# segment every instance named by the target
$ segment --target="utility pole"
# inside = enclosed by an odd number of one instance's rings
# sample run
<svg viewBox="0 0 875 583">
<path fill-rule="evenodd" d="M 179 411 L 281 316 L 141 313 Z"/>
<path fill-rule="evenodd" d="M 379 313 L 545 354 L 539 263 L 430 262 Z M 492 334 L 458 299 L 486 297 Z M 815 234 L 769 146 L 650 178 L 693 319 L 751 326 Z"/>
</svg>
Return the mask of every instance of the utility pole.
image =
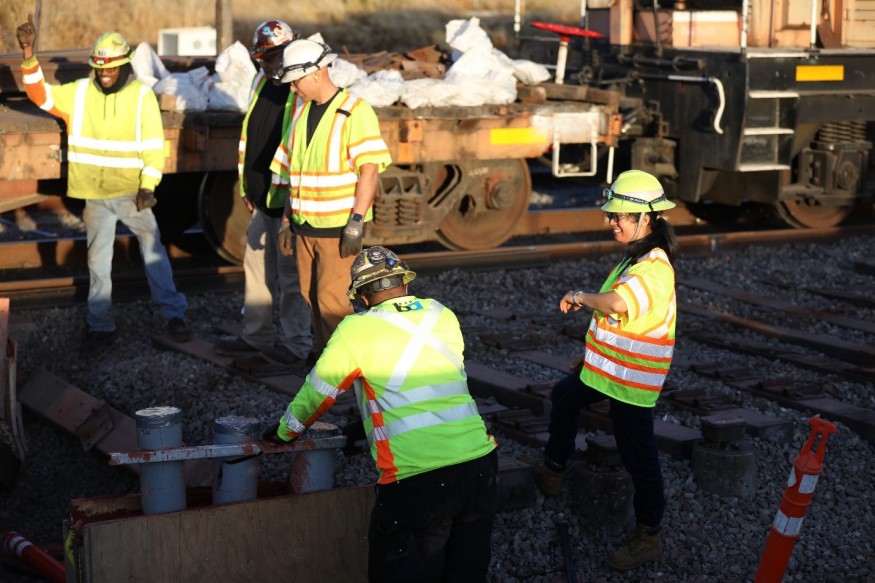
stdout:
<svg viewBox="0 0 875 583">
<path fill-rule="evenodd" d="M 233 43 L 233 22 L 231 4 L 231 0 L 216 0 L 215 11 L 216 15 L 215 22 L 216 20 L 217 44 L 217 55 L 225 49 Z"/>
</svg>

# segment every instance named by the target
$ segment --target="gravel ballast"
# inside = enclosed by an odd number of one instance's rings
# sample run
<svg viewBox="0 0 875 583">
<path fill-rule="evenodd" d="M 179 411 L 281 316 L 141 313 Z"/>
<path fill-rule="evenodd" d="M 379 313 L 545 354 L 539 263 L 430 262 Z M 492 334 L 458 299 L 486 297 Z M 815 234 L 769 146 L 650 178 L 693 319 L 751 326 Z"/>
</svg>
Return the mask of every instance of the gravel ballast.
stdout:
<svg viewBox="0 0 875 583">
<path fill-rule="evenodd" d="M 746 437 L 756 456 L 757 483 L 752 499 L 724 498 L 704 492 L 695 480 L 689 461 L 661 455 L 667 503 L 663 557 L 626 574 L 613 572 L 603 560 L 627 535 L 621 529 L 601 527 L 580 518 L 569 479 L 560 499 L 545 499 L 538 491 L 532 508 L 500 512 L 495 526 L 490 580 L 503 583 L 563 581 L 565 567 L 556 522 L 568 522 L 577 579 L 590 582 L 637 581 L 753 581 L 792 463 L 809 432 L 808 413 L 789 409 L 677 366 L 670 371 L 670 385 L 727 396 L 739 405 L 793 422 L 792 440 L 780 443 Z M 283 413 L 289 397 L 195 357 L 155 347 L 150 335 L 163 333 L 164 326 L 152 301 L 116 302 L 118 334 L 111 346 L 93 356 L 84 357 L 78 349 L 83 335 L 84 306 L 42 309 L 12 309 L 12 333 L 19 341 L 19 388 L 41 367 L 130 416 L 144 407 L 174 405 L 183 411 L 183 440 L 190 445 L 210 443 L 214 418 L 234 415 L 274 419 Z M 753 246 L 730 255 L 707 258 L 680 257 L 677 263 L 679 301 L 799 330 L 800 335 L 821 334 L 875 347 L 875 337 L 863 331 L 843 328 L 800 314 L 781 313 L 684 286 L 684 278 L 698 278 L 875 323 L 873 309 L 818 296 L 803 289 L 812 286 L 872 295 L 874 276 L 855 272 L 852 262 L 870 260 L 875 236 L 859 236 L 823 245 Z M 483 315 L 481 311 L 497 307 L 521 314 L 558 314 L 558 301 L 568 289 L 596 290 L 620 255 L 614 254 L 595 260 L 567 261 L 527 269 L 475 272 L 454 270 L 420 275 L 410 288 L 413 294 L 435 298 L 456 312 L 466 333 L 466 359 L 538 382 L 556 382 L 564 373 L 514 357 L 512 353 L 485 346 L 478 337 L 484 330 L 535 341 L 541 350 L 570 358 L 582 351 L 582 343 L 565 336 L 555 324 L 541 325 L 526 319 L 500 320 Z M 784 582 L 875 582 L 875 494 L 875 447 L 840 422 L 829 440 L 824 468 L 787 569 Z M 139 480 L 125 469 L 109 466 L 103 453 L 83 452 L 76 438 L 25 409 L 24 416 L 28 454 L 12 492 L 0 492 L 0 527 L 17 530 L 37 543 L 60 543 L 70 499 L 137 493 Z M 681 311 L 675 358 L 687 362 L 714 362 L 759 370 L 767 378 L 790 378 L 822 386 L 827 395 L 858 407 L 875 410 L 875 386 L 802 369 L 767 354 L 753 356 L 723 350 L 686 338 L 683 331 L 700 329 L 772 343 L 779 351 L 780 342 Z M 189 295 L 189 323 L 197 337 L 214 341 L 239 318 L 243 290 L 227 293 Z M 377 474 L 368 455 L 345 457 L 338 452 L 337 485 L 372 484 Z M 503 456 L 537 458 L 541 451 L 497 433 Z M 658 405 L 657 412 L 664 421 L 698 428 L 699 418 L 691 413 Z M 286 479 L 283 460 L 272 460 L 262 466 L 263 479 Z M 568 316 L 568 325 L 584 328 L 589 320 L 583 313 Z M 0 570 L 0 580 L 14 582 L 35 580 Z M 322 420 L 342 424 L 347 421 L 330 413 Z"/>
</svg>

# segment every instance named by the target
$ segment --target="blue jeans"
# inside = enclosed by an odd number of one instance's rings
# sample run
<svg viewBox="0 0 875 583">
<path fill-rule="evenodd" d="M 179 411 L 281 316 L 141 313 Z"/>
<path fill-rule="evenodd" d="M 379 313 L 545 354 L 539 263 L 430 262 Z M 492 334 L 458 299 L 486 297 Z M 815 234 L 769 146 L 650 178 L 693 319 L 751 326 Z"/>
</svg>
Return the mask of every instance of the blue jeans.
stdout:
<svg viewBox="0 0 875 583">
<path fill-rule="evenodd" d="M 583 383 L 577 374 L 567 376 L 554 385 L 550 398 L 552 404 L 548 440 L 544 456 L 563 467 L 572 455 L 579 426 L 579 414 L 582 408 L 607 398 L 610 403 L 610 413 L 617 449 L 624 467 L 631 476 L 634 487 L 633 505 L 637 522 L 653 527 L 659 525 L 663 517 L 665 504 L 661 470 L 653 428 L 652 408 L 632 405 L 610 398 Z"/>
<path fill-rule="evenodd" d="M 369 581 L 387 583 L 485 582 L 491 557 L 491 538 L 497 505 L 497 449 L 480 458 L 416 475 L 398 482 L 376 486 L 377 495 L 369 526 Z"/>
<path fill-rule="evenodd" d="M 89 331 L 112 331 L 116 329 L 112 309 L 112 289 L 111 270 L 117 221 L 121 221 L 137 238 L 153 300 L 159 304 L 161 316 L 166 320 L 177 318 L 185 319 L 187 304 L 185 296 L 176 290 L 168 257 L 165 248 L 161 242 L 159 229 L 154 215 L 150 209 L 137 211 L 133 195 L 106 199 L 87 199 L 83 217 L 86 227 L 87 255 L 90 278 L 86 320 Z"/>
<path fill-rule="evenodd" d="M 313 345 L 310 308 L 302 295 L 295 256 L 282 256 L 277 237 L 283 219 L 268 215 L 256 208 L 253 212 L 247 231 L 247 240 L 243 260 L 245 279 L 243 330 L 241 337 L 251 346 L 261 349 L 273 347 L 277 341 L 298 358 L 306 359 Z M 279 336 L 274 325 L 274 304 L 278 303 Z"/>
</svg>

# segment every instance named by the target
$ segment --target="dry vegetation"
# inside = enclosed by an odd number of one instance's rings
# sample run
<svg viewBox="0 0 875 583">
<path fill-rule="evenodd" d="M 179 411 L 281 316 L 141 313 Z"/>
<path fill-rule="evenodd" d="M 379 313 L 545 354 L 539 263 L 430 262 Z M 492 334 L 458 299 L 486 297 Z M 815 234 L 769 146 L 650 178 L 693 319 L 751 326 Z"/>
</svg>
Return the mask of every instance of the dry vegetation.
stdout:
<svg viewBox="0 0 875 583">
<path fill-rule="evenodd" d="M 401 52 L 432 44 L 445 44 L 445 25 L 448 20 L 477 16 L 497 47 L 507 49 L 511 38 L 515 0 L 232 0 L 235 39 L 248 44 L 255 25 L 268 18 L 282 18 L 307 35 L 319 31 L 333 47 L 355 53 L 368 53 L 383 50 Z M 0 52 L 18 52 L 15 36 L 16 27 L 38 9 L 43 18 L 37 23 L 40 31 L 39 51 L 89 47 L 95 38 L 104 31 L 117 30 L 125 36 L 132 46 L 144 41 L 156 46 L 159 30 L 163 28 L 214 26 L 217 0 L 75 0 L 0 0 Z M 526 20 L 540 19 L 572 24 L 578 20 L 579 2 L 524 1 Z"/>
</svg>

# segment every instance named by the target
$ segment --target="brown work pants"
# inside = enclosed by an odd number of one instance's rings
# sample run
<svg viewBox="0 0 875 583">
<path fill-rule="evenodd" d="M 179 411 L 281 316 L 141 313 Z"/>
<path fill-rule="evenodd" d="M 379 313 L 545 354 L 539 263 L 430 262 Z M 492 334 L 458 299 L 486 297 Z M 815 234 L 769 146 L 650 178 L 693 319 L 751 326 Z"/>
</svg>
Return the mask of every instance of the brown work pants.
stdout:
<svg viewBox="0 0 875 583">
<path fill-rule="evenodd" d="M 314 354 L 320 354 L 334 330 L 345 316 L 353 313 L 353 307 L 346 295 L 351 281 L 350 272 L 355 256 L 341 258 L 339 238 L 322 238 L 297 235 L 295 253 L 302 294 L 311 310 L 314 333 Z"/>
</svg>

